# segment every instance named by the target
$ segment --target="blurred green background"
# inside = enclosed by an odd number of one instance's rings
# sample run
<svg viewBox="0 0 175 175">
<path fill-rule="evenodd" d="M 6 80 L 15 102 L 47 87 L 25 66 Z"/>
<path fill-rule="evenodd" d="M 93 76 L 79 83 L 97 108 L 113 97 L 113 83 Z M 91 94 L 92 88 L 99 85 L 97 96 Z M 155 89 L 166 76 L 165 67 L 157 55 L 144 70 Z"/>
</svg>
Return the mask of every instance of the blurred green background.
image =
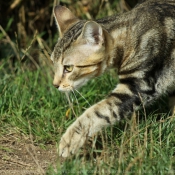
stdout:
<svg viewBox="0 0 175 175">
<path fill-rule="evenodd" d="M 80 18 L 87 19 L 93 19 L 100 18 L 104 16 L 122 12 L 130 10 L 137 2 L 137 0 L 126 0 L 128 1 L 120 0 L 95 0 L 97 1 L 89 0 L 27 0 L 10 0 L 6 1 L 0 1 L 0 26 L 1 24 L 0 33 L 0 62 L 2 65 L 2 59 L 9 57 L 13 65 L 16 60 L 24 62 L 31 62 L 30 66 L 33 68 L 38 66 L 44 62 L 39 59 L 41 52 L 44 48 L 50 53 L 54 46 L 57 40 L 58 36 L 57 31 L 53 17 L 53 8 L 56 4 L 60 4 L 66 6 L 72 10 L 74 14 Z"/>
</svg>

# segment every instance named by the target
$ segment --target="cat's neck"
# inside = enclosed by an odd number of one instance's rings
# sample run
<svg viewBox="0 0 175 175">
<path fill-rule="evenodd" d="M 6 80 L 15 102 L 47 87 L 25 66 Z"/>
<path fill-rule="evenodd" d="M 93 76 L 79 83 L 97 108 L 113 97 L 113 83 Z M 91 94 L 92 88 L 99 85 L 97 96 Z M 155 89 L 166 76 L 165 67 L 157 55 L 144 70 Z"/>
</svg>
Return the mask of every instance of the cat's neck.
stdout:
<svg viewBox="0 0 175 175">
<path fill-rule="evenodd" d="M 110 68 L 112 67 L 119 68 L 121 64 L 125 49 L 126 42 L 129 38 L 128 39 L 129 21 L 130 21 L 132 17 L 131 13 L 124 13 L 126 14 L 117 15 L 109 17 L 103 19 L 97 20 L 98 23 L 103 26 L 103 27 L 107 32 L 106 38 L 109 40 L 109 46 L 107 46 L 108 48 L 106 57 L 108 57 L 109 58 L 108 63 L 108 67 Z M 110 41 L 112 39 L 111 43 Z M 111 39 L 110 38 L 108 37 L 111 37 Z"/>
<path fill-rule="evenodd" d="M 99 23 L 101 25 L 110 33 L 116 30 L 116 29 L 120 29 L 126 26 L 133 17 L 132 12 L 135 10 L 131 10 L 131 11 L 121 14 L 114 15 L 110 16 L 100 19 L 96 20 L 98 24 Z"/>
</svg>

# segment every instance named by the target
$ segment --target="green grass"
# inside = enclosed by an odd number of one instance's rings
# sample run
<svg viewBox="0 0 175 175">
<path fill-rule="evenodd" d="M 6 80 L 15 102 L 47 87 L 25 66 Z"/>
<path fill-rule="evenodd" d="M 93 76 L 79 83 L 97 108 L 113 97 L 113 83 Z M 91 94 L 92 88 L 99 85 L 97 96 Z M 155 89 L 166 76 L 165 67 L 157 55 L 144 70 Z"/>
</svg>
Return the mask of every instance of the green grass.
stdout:
<svg viewBox="0 0 175 175">
<path fill-rule="evenodd" d="M 94 138 L 93 146 L 89 143 L 80 154 L 62 163 L 58 160 L 55 171 L 52 165 L 48 168 L 47 174 L 122 174 L 174 174 L 175 158 L 175 137 L 174 133 L 175 125 L 175 117 L 170 117 L 164 112 L 167 110 L 166 99 L 162 99 L 160 103 L 155 104 L 148 109 L 139 111 L 129 120 L 120 122 L 113 127 L 105 129 Z M 0 125 L 1 136 L 8 133 L 10 129 L 27 135 L 32 134 L 35 144 L 45 146 L 49 143 L 55 144 L 59 143 L 60 137 L 66 129 L 76 118 L 72 112 L 67 112 L 70 107 L 64 95 L 57 91 L 52 85 L 52 74 L 50 68 L 42 67 L 33 71 L 29 69 L 24 70 L 20 69 L 20 65 L 16 65 L 15 73 L 8 68 L 8 61 L 4 61 L 0 69 Z M 88 100 L 91 105 L 103 98 L 114 88 L 117 81 L 115 77 L 115 73 L 112 71 L 103 76 L 92 81 L 80 90 L 84 97 Z M 72 94 L 73 106 L 76 116 L 80 115 L 89 106 L 83 98 L 77 94 L 79 105 L 76 102 L 76 100 Z"/>
</svg>

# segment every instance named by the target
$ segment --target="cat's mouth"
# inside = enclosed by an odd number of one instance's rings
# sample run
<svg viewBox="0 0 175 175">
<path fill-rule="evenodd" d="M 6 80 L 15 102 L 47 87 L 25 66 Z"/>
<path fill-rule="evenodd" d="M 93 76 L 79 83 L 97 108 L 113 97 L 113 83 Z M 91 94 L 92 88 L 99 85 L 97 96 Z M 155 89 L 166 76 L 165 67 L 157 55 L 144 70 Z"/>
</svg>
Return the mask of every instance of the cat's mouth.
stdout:
<svg viewBox="0 0 175 175">
<path fill-rule="evenodd" d="M 57 89 L 61 92 L 69 92 L 73 90 L 73 88 L 72 87 L 68 85 L 69 86 L 61 86 Z"/>
<path fill-rule="evenodd" d="M 75 90 L 76 88 L 76 90 L 80 88 L 85 85 L 88 81 L 89 80 L 84 80 L 86 79 L 82 80 L 81 82 L 74 82 L 72 86 L 70 85 L 63 85 L 58 87 L 58 90 L 61 92 L 71 92 Z"/>
</svg>

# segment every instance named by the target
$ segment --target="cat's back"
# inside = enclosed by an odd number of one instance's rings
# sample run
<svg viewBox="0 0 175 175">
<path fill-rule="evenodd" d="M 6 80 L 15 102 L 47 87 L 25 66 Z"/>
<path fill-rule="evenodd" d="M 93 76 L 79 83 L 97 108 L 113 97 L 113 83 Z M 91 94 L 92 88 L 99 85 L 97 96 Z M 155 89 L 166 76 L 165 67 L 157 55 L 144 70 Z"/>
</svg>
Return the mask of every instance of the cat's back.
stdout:
<svg viewBox="0 0 175 175">
<path fill-rule="evenodd" d="M 131 17 L 128 23 L 128 39 L 126 42 L 126 63 L 123 67 L 123 73 L 129 69 L 138 70 L 143 70 L 147 73 L 145 78 L 150 79 L 148 78 L 152 77 L 156 83 L 157 81 L 156 87 L 158 92 L 161 91 L 160 93 L 164 93 L 168 87 L 174 87 L 175 81 L 175 0 L 148 0 L 138 5 L 132 10 L 134 11 L 129 12 Z M 134 55 L 133 58 L 127 56 L 129 55 Z"/>
<path fill-rule="evenodd" d="M 149 21 L 148 20 L 148 19 L 155 22 L 159 22 L 161 23 L 167 18 L 172 18 L 170 19 L 175 20 L 175 0 L 146 0 L 146 1 L 142 3 L 137 5 L 133 11 L 131 17 L 132 15 L 135 20 L 141 20 L 145 22 Z M 154 26 L 154 22 L 152 25 Z"/>
<path fill-rule="evenodd" d="M 149 30 L 154 28 L 155 30 L 159 30 L 160 34 L 164 29 L 162 28 L 166 27 L 175 29 L 175 0 L 145 0 L 141 3 L 140 3 L 134 8 L 130 11 L 121 15 L 112 16 L 97 20 L 97 22 L 103 25 L 110 33 L 114 32 L 119 29 L 125 28 L 128 30 L 128 34 L 131 30 L 132 32 L 132 37 L 137 37 L 141 36 Z M 167 24 L 171 24 L 168 27 Z"/>
<path fill-rule="evenodd" d="M 159 16 L 175 16 L 174 11 L 175 13 L 175 0 L 145 0 L 145 1 L 139 4 L 134 8 L 134 9 L 139 12 L 137 13 L 143 12 L 141 13 L 146 12 L 153 14 L 157 14 Z"/>
<path fill-rule="evenodd" d="M 132 24 L 130 25 L 135 26 L 136 26 L 137 29 L 134 31 L 139 32 L 135 35 L 141 34 L 139 35 L 143 35 L 146 31 L 151 30 L 157 30 L 159 33 L 168 35 L 168 32 L 173 33 L 175 33 L 175 0 L 146 0 L 145 2 L 137 6 L 132 12 L 133 16 L 132 21 L 131 19 Z"/>
<path fill-rule="evenodd" d="M 162 56 L 166 53 L 172 51 L 175 46 L 175 0 L 147 0 L 142 3 L 137 5 L 132 11 L 128 12 L 127 17 L 128 15 L 128 24 L 126 24 L 128 31 L 128 41 L 127 45 L 139 49 L 145 49 L 149 51 L 151 51 L 151 50 L 148 46 L 154 46 L 156 54 L 158 49 L 160 51 L 159 52 L 168 50 L 162 54 Z"/>
</svg>

